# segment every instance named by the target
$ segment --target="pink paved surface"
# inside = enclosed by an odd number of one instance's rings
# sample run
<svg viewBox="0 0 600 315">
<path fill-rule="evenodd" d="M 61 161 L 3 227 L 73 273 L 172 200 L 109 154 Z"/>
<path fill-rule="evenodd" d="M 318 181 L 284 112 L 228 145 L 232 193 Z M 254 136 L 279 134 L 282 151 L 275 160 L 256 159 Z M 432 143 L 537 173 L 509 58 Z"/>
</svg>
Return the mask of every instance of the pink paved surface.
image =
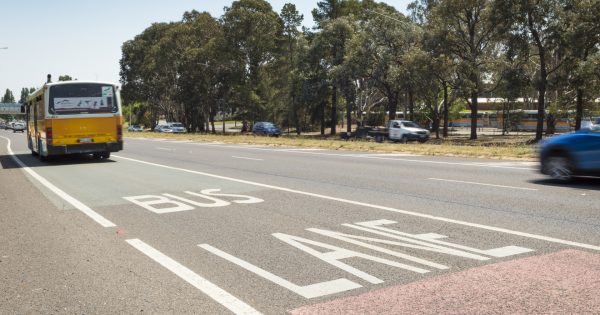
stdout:
<svg viewBox="0 0 600 315">
<path fill-rule="evenodd" d="M 576 250 L 565 250 L 555 253 L 531 257 L 488 265 L 407 284 L 391 287 L 361 295 L 303 307 L 290 311 L 293 315 L 308 314 L 600 314 L 600 255 Z"/>
</svg>

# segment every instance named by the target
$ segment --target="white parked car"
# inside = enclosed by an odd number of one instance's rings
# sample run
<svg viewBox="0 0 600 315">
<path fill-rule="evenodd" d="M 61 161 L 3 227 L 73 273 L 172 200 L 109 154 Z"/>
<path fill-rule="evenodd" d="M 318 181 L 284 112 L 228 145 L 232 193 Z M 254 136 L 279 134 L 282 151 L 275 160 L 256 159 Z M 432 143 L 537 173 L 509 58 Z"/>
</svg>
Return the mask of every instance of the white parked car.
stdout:
<svg viewBox="0 0 600 315">
<path fill-rule="evenodd" d="M 24 132 L 26 127 L 25 125 L 26 124 L 21 122 L 17 122 L 13 124 L 12 128 L 14 133 L 19 132 Z"/>
<path fill-rule="evenodd" d="M 389 120 L 387 126 L 388 132 L 388 136 L 390 140 L 403 142 L 414 141 L 425 142 L 429 139 L 430 135 L 429 131 L 423 128 L 416 123 L 411 121 L 403 120 Z"/>
</svg>

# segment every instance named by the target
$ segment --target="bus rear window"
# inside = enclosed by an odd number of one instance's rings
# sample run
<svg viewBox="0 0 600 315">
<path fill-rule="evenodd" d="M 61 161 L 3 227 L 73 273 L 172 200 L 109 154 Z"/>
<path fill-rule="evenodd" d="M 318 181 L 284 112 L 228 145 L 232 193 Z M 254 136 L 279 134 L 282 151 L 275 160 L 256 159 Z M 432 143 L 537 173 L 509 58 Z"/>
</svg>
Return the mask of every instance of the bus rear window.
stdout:
<svg viewBox="0 0 600 315">
<path fill-rule="evenodd" d="M 115 91 L 113 85 L 107 85 L 91 83 L 77 83 L 73 84 L 51 86 L 49 94 L 49 112 L 52 114 L 82 114 L 105 113 L 114 113 L 118 112 L 118 108 Z"/>
</svg>

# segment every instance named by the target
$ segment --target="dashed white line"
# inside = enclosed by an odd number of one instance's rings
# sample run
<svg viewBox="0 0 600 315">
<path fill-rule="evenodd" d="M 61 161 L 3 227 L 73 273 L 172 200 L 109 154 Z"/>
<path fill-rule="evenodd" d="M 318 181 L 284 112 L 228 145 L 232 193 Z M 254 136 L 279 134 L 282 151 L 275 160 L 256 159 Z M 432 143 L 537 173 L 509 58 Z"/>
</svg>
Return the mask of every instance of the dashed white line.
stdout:
<svg viewBox="0 0 600 315">
<path fill-rule="evenodd" d="M 99 224 L 104 227 L 115 227 L 116 225 L 93 210 L 78 200 L 57 187 L 28 167 L 17 157 L 11 149 L 11 140 L 5 137 L 1 137 L 8 141 L 7 148 L 8 152 L 19 166 L 26 172 L 44 186 L 61 198 L 72 205 L 77 209 L 95 221 Z"/>
<path fill-rule="evenodd" d="M 170 151 L 175 151 L 175 149 L 169 148 L 160 147 L 156 147 L 157 150 Z"/>
<path fill-rule="evenodd" d="M 474 185 L 487 186 L 501 188 L 514 189 L 521 190 L 536 191 L 539 189 L 521 187 L 511 186 L 492 184 L 475 182 L 456 180 L 447 179 L 433 178 L 428 178 L 428 180 L 433 180 L 438 181 L 449 182 L 467 184 Z"/>
<path fill-rule="evenodd" d="M 250 306 L 211 282 L 159 251 L 149 245 L 138 239 L 128 239 L 126 242 L 161 265 L 204 293 L 212 299 L 236 314 L 262 314 Z"/>
<path fill-rule="evenodd" d="M 386 160 L 404 162 L 429 164 L 446 165 L 452 165 L 474 167 L 523 170 L 531 171 L 537 169 L 534 167 L 528 167 L 530 164 L 522 165 L 509 162 L 507 163 L 489 163 L 467 162 L 451 162 L 426 160 L 410 159 L 405 157 L 416 156 L 420 155 L 404 154 L 369 154 L 343 154 L 320 152 L 322 149 L 313 150 L 313 149 L 306 150 L 298 149 L 276 149 L 265 147 L 260 147 L 248 145 L 229 145 L 222 143 L 205 143 L 193 142 L 190 144 L 199 145 L 212 146 L 222 148 L 227 148 L 253 150 L 292 153 L 312 155 L 328 156 L 332 156 L 348 158 L 357 158 L 381 160 Z M 140 138 L 135 139 L 143 141 L 146 139 Z M 178 141 L 171 141 L 175 143 Z"/>
<path fill-rule="evenodd" d="M 600 251 L 600 246 L 565 240 L 552 237 L 535 234 L 475 223 L 442 217 L 416 212 L 362 202 L 314 193 L 308 192 L 272 185 L 234 178 L 203 172 L 190 170 L 161 164 L 154 163 L 136 159 L 115 155 L 114 157 L 143 164 L 205 176 L 245 184 L 276 190 L 303 195 L 328 200 L 369 208 L 387 211 L 407 215 L 461 225 L 492 231 L 545 241 L 560 244 Z"/>
<path fill-rule="evenodd" d="M 236 156 L 232 156 L 232 158 L 241 159 L 247 160 L 258 161 L 264 161 L 264 159 L 254 158 L 246 157 Z"/>
</svg>

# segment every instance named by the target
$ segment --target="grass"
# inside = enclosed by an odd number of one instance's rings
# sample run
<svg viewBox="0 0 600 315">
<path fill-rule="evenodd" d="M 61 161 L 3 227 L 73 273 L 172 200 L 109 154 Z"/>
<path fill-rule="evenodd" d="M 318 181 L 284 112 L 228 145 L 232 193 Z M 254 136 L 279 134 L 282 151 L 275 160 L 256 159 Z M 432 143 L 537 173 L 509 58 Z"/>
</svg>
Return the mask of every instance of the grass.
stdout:
<svg viewBox="0 0 600 315">
<path fill-rule="evenodd" d="M 359 140 L 344 141 L 335 136 L 325 137 L 311 135 L 299 136 L 284 136 L 277 138 L 251 135 L 233 134 L 224 135 L 220 134 L 172 134 L 145 132 L 141 133 L 125 132 L 126 137 L 137 138 L 160 138 L 212 142 L 219 142 L 237 144 L 256 144 L 274 146 L 288 146 L 306 148 L 318 148 L 332 150 L 345 150 L 384 153 L 409 153 L 422 155 L 472 157 L 482 158 L 534 160 L 536 156 L 535 147 L 529 143 L 532 138 L 528 136 L 480 136 L 476 141 L 468 140 L 468 136 L 452 136 L 446 139 L 432 139 L 422 144 L 417 142 L 405 144 L 386 142 L 388 143 L 377 143 L 373 141 Z"/>
</svg>

